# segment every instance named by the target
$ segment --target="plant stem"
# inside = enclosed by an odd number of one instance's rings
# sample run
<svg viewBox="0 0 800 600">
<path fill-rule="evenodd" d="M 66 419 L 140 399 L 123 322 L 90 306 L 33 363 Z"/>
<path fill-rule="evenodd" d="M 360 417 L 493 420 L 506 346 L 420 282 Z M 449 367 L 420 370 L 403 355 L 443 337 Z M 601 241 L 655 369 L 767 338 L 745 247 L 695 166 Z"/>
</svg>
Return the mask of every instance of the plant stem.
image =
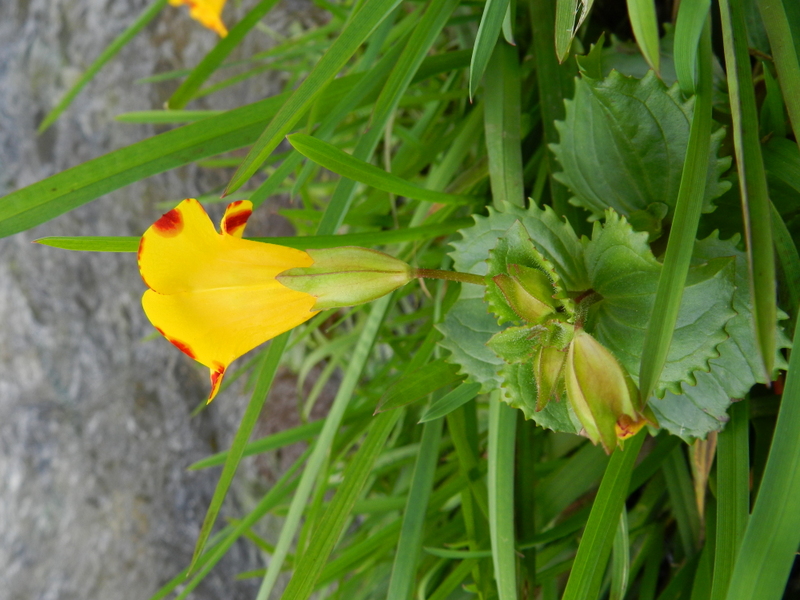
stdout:
<svg viewBox="0 0 800 600">
<path fill-rule="evenodd" d="M 485 285 L 485 281 L 483 276 L 466 273 L 434 269 L 428 269 L 418 268 L 414 270 L 414 277 L 424 278 L 439 279 L 479 285 Z"/>
</svg>

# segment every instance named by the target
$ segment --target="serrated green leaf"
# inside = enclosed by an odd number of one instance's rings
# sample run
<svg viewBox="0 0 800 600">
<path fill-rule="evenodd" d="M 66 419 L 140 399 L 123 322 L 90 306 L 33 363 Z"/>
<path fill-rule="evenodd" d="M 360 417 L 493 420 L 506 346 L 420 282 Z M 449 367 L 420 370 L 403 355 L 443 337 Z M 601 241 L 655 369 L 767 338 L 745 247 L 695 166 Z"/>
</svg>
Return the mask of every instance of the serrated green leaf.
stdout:
<svg viewBox="0 0 800 600">
<path fill-rule="evenodd" d="M 661 201 L 674 211 L 689 137 L 693 100 L 682 101 L 677 84 L 668 89 L 652 71 L 640 80 L 613 72 L 600 81 L 585 76 L 577 78 L 574 99 L 566 101 L 566 118 L 556 123 L 561 139 L 551 147 L 563 169 L 556 178 L 570 188 L 574 196 L 570 202 L 588 209 L 599 219 L 609 206 L 625 216 Z M 716 158 L 724 131 L 719 129 L 712 136 L 703 212 L 713 211 L 712 200 L 728 189 L 729 183 L 720 180 L 720 176 L 729 166 L 730 158 Z"/>
<path fill-rule="evenodd" d="M 742 398 L 757 383 L 766 383 L 759 357 L 755 333 L 751 298 L 748 287 L 748 269 L 745 253 L 737 247 L 739 239 L 721 240 L 716 232 L 707 238 L 696 243 L 694 255 L 695 259 L 708 261 L 723 257 L 733 257 L 735 261 L 735 288 L 732 307 L 737 314 L 726 323 L 725 330 L 729 337 L 716 348 L 720 356 L 709 360 L 710 372 L 696 372 L 696 385 L 682 384 L 680 396 L 668 391 L 662 400 L 651 400 L 650 406 L 657 417 L 660 425 L 672 433 L 685 438 L 703 438 L 708 432 L 720 430 L 728 419 L 727 411 L 732 399 Z M 776 369 L 786 369 L 786 363 L 780 349 L 789 347 L 790 343 L 782 329 L 776 325 L 778 344 L 775 360 Z"/>
<path fill-rule="evenodd" d="M 488 345 L 492 350 L 506 362 L 511 363 L 517 363 L 522 362 L 529 363 L 533 358 L 536 351 L 539 346 L 535 331 L 529 326 L 522 326 L 518 327 L 509 327 L 496 334 L 489 340 Z"/>
<path fill-rule="evenodd" d="M 590 323 L 586 328 L 612 351 L 633 377 L 637 376 L 647 323 L 651 315 L 661 267 L 650 251 L 646 233 L 635 233 L 625 219 L 609 211 L 605 225 L 595 224 L 592 240 L 585 243 L 586 251 L 585 257 L 593 289 L 603 298 L 590 308 Z M 689 272 L 667 361 L 656 388 L 656 395 L 661 396 L 667 388 L 679 394 L 679 382 L 694 383 L 694 371 L 708 371 L 708 360 L 717 357 L 716 347 L 728 338 L 723 326 L 736 314 L 732 311 L 734 266 L 731 258 L 718 258 L 694 267 Z"/>
<path fill-rule="evenodd" d="M 543 428 L 561 432 L 578 433 L 582 430 L 582 426 L 573 411 L 563 394 L 561 401 L 550 401 L 542 410 L 536 411 L 537 389 L 532 363 L 528 362 L 504 365 L 500 370 L 503 381 L 501 392 L 503 400 L 511 406 L 522 410 L 527 419 L 531 419 Z"/>
<path fill-rule="evenodd" d="M 502 381 L 498 373 L 499 367 L 504 363 L 486 344 L 491 337 L 500 330 L 493 315 L 488 313 L 482 298 L 462 298 L 457 301 L 437 327 L 446 336 L 439 344 L 451 353 L 450 361 L 459 365 L 463 374 L 467 375 L 469 381 L 480 384 L 482 393 L 498 388 Z"/>
</svg>

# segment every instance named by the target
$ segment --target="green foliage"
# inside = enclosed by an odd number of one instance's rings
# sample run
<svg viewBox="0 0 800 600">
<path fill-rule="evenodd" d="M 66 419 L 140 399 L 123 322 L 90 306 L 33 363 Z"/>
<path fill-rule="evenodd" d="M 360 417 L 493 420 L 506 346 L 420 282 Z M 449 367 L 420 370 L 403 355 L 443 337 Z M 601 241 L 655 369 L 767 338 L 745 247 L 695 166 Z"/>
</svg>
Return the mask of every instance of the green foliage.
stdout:
<svg viewBox="0 0 800 600">
<path fill-rule="evenodd" d="M 680 3 L 675 30 L 664 19 L 672 5 L 661 0 L 629 0 L 624 20 L 593 9 L 593 0 L 315 2 L 331 15 L 325 25 L 297 29 L 270 50 L 226 64 L 246 36 L 262 35 L 273 0 L 258 1 L 225 39 L 189 69 L 153 75 L 148 81 L 180 80 L 170 108 L 118 116 L 128 123 L 188 123 L 49 177 L 0 199 L 0 236 L 32 228 L 130 183 L 191 163 L 202 169 L 237 169 L 227 187 L 260 209 L 277 194 L 293 194 L 295 205 L 282 211 L 299 235 L 261 240 L 302 249 L 373 246 L 420 269 L 454 271 L 449 281 L 414 282 L 364 308 L 324 312 L 234 372 L 255 382 L 253 397 L 232 446 L 191 466 L 224 466 L 190 565 L 153 597 L 186 598 L 237 541 L 245 537 L 270 554 L 267 569 L 242 575 L 262 578 L 257 600 L 274 597 L 281 575 L 291 570 L 285 598 L 478 600 L 714 597 L 780 599 L 798 543 L 797 357 L 790 358 L 775 299 L 796 323 L 800 293 L 800 179 L 797 9 L 794 2 L 723 0 L 719 15 L 704 1 Z M 566 391 L 567 360 L 577 341 L 596 363 L 622 374 L 614 392 L 634 409 L 627 421 L 606 410 L 599 440 Z M 241 458 L 308 441 L 309 447 L 253 508 L 214 533 Z M 326 417 L 259 440 L 248 439 L 279 363 L 297 372 L 304 420 L 327 385 L 338 390 Z M 194 110 L 190 102 L 276 69 L 292 73 L 281 91 L 254 104 L 217 111 Z M 91 76 L 160 11 L 157 1 L 98 58 L 42 126 L 51 125 Z M 136 252 L 137 237 L 55 237 L 39 240 L 44 246 L 81 251 Z M 268 513 L 284 520 L 279 534 L 262 538 L 258 526 Z M 644 393 L 654 388 L 645 408 L 634 391 L 642 370 Z M 710 46 L 710 26 L 721 33 L 724 50 Z M 753 459 L 746 450 L 750 423 L 755 428 Z M 780 403 L 780 382 L 788 369 L 786 402 Z M 201 202 L 220 202 L 216 190 L 206 190 Z M 748 41 L 761 52 L 757 65 L 748 54 Z M 722 430 L 714 464 L 712 433 Z M 584 394 L 597 403 L 607 389 Z M 753 515 L 745 514 L 760 484 Z M 237 64 L 245 70 L 219 78 Z M 774 238 L 778 269 L 772 273 Z"/>
</svg>

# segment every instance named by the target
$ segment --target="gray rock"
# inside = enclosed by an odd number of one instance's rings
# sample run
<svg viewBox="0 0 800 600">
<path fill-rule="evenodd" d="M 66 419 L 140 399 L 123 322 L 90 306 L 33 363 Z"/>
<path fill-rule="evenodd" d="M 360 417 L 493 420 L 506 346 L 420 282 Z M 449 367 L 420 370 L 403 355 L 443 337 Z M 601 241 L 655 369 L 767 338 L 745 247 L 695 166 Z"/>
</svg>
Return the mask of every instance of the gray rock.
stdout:
<svg viewBox="0 0 800 600">
<path fill-rule="evenodd" d="M 141 311 L 140 296 L 144 289 L 132 254 L 71 253 L 30 244 L 31 240 L 50 235 L 138 235 L 163 212 L 158 203 L 215 191 L 232 175 L 188 166 L 124 188 L 31 231 L 0 240 L 0 566 L 0 599 L 146 599 L 187 565 L 220 470 L 186 472 L 187 464 L 229 445 L 249 397 L 235 385 L 195 419 L 189 414 L 208 391 L 207 371 L 157 337 Z M 168 7 L 84 89 L 74 104 L 50 130 L 38 137 L 35 127 L 91 61 L 146 7 L 145 0 L 3 0 L 0 4 L 0 196 L 109 151 L 153 135 L 154 127 L 117 123 L 112 117 L 124 111 L 159 108 L 177 85 L 173 82 L 147 85 L 135 84 L 137 78 L 196 64 L 215 42 L 216 36 L 189 19 L 186 9 Z M 241 542 L 190 597 L 197 598 L 253 598 L 258 581 L 234 581 L 235 574 L 264 565 L 250 543 Z M 278 456 L 246 461 L 240 481 L 223 514 L 240 517 L 254 486 L 262 489 L 283 468 Z M 257 100 L 275 90 L 281 74 L 268 73 L 196 103 L 192 107 L 228 108 Z M 268 16 L 269 27 L 283 31 L 295 18 L 316 18 L 305 3 L 296 1 Z M 250 230 L 253 235 L 285 235 L 287 226 L 263 209 Z M 294 406 L 292 379 L 285 376 L 267 408 Z M 254 30 L 240 50 L 242 57 L 272 44 L 267 35 Z M 297 418 L 281 407 L 279 417 L 261 425 L 261 433 Z M 244 7 L 227 6 L 224 16 L 230 26 L 255 2 L 243 2 Z"/>
</svg>

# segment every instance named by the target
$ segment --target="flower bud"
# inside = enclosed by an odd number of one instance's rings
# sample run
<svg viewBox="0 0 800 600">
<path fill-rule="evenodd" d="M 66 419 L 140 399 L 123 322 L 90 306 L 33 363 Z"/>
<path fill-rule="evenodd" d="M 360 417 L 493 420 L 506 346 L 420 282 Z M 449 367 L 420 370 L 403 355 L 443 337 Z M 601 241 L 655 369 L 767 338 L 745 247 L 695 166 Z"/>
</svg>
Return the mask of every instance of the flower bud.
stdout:
<svg viewBox="0 0 800 600">
<path fill-rule="evenodd" d="M 629 437 L 639 431 L 646 421 L 637 409 L 638 393 L 630 377 L 611 352 L 583 329 L 577 329 L 568 353 L 565 366 L 565 380 L 568 399 L 585 430 L 587 435 L 595 444 L 599 441 L 608 454 L 617 446 L 617 440 Z"/>
<path fill-rule="evenodd" d="M 414 278 L 412 268 L 404 262 L 379 251 L 357 247 L 340 247 L 336 248 L 306 250 L 314 262 L 310 267 L 292 268 L 281 273 L 275 278 L 283 285 L 293 290 L 307 293 L 317 298 L 313 310 L 319 310 L 356 305 L 374 300 L 387 294 L 402 286 Z"/>
<path fill-rule="evenodd" d="M 555 311 L 556 302 L 553 298 L 554 290 L 551 282 L 547 275 L 540 270 L 519 265 L 512 264 L 508 266 L 509 275 L 501 274 L 496 276 L 492 279 L 502 293 L 506 301 L 519 318 L 530 323 L 539 323 L 548 315 Z"/>
</svg>

